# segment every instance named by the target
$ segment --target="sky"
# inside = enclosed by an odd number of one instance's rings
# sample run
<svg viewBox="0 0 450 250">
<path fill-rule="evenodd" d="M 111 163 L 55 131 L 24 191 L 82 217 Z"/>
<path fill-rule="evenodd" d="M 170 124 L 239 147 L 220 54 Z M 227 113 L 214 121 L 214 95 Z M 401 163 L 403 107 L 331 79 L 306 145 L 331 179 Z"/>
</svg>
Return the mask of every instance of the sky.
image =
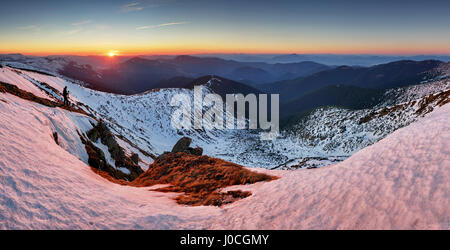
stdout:
<svg viewBox="0 0 450 250">
<path fill-rule="evenodd" d="M 16 0 L 2 2 L 0 8 L 0 53 L 18 53 L 34 55 L 66 54 L 87 55 L 106 55 L 110 53 L 120 55 L 159 54 L 230 53 L 278 53 L 387 54 L 406 55 L 421 54 L 450 54 L 450 1 L 429 0 L 425 1 L 383 1 L 317 0 L 313 1 L 261 0 L 143 0 L 131 1 L 113 0 L 103 1 L 67 0 L 51 1 L 47 0 L 33 1 Z"/>
</svg>

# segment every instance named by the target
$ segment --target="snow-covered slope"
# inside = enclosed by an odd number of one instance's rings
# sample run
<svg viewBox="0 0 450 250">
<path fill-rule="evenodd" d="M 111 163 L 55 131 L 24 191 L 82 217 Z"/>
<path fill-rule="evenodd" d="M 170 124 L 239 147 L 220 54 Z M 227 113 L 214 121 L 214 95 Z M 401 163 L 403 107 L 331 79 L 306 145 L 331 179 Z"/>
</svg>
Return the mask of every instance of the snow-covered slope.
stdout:
<svg viewBox="0 0 450 250">
<path fill-rule="evenodd" d="M 289 171 L 257 169 L 281 177 L 275 181 L 231 188 L 251 190 L 252 196 L 223 207 L 187 207 L 178 205 L 170 198 L 176 195 L 151 191 L 146 188 L 136 188 L 114 184 L 97 175 L 76 155 L 69 153 L 70 149 L 57 145 L 51 135 L 55 128 L 70 135 L 75 128 L 88 127 L 89 117 L 77 118 L 77 124 L 73 123 L 74 118 L 65 111 L 34 104 L 3 92 L 0 96 L 0 229 L 76 229 L 80 228 L 127 229 L 133 228 L 160 229 L 200 229 L 204 228 L 223 229 L 391 229 L 450 229 L 450 145 L 450 105 L 444 105 L 416 122 L 389 135 L 384 139 L 358 152 L 343 162 L 336 165 L 317 169 Z"/>
<path fill-rule="evenodd" d="M 74 126 L 73 121 L 69 114 L 58 109 L 49 108 L 23 100 L 8 94 L 0 94 L 0 229 L 47 229 L 64 228 L 69 229 L 92 228 L 142 228 L 146 227 L 173 228 L 183 227 L 177 215 L 183 211 L 188 211 L 192 214 L 186 217 L 204 217 L 195 209 L 186 209 L 177 205 L 170 197 L 175 195 L 150 192 L 143 188 L 123 187 L 112 183 L 94 173 L 83 161 L 72 154 L 63 147 L 57 145 L 52 137 L 52 133 L 55 127 L 60 131 L 65 131 L 65 135 L 70 135 L 74 129 L 87 126 L 88 118 L 81 119 L 80 124 Z M 82 143 L 70 142 L 75 146 Z M 57 120 L 58 124 L 53 123 Z"/>
<path fill-rule="evenodd" d="M 16 85 L 19 88 L 28 92 L 32 93 L 37 96 L 43 98 L 50 99 L 42 90 L 33 84 L 32 85 L 28 79 L 26 79 L 26 76 L 22 74 L 22 71 L 7 67 L 3 67 L 1 68 L 0 69 L 0 81 Z"/>
<path fill-rule="evenodd" d="M 301 170 L 285 172 L 275 172 L 283 177 L 278 181 L 265 184 L 256 184 L 248 189 L 254 192 L 252 196 L 228 207 L 226 213 L 214 224 L 212 228 L 230 228 L 325 229 L 450 229 L 450 106 L 446 105 L 430 114 L 425 118 L 404 128 L 398 130 L 371 146 L 365 148 L 341 163 L 333 166 L 310 170 Z"/>
</svg>

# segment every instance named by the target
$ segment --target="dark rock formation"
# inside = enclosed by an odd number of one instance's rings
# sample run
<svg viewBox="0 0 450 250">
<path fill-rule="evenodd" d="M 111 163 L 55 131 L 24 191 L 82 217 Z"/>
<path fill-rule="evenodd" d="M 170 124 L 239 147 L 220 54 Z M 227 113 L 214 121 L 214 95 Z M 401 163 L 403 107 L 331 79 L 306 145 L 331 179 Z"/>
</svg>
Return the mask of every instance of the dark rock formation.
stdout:
<svg viewBox="0 0 450 250">
<path fill-rule="evenodd" d="M 138 164 L 139 160 L 139 155 L 135 153 L 133 155 L 132 153 L 131 160 L 134 162 L 132 163 Z"/>
<path fill-rule="evenodd" d="M 59 145 L 58 133 L 56 132 L 53 133 L 53 138 L 56 144 Z"/>
<path fill-rule="evenodd" d="M 184 151 L 188 150 L 191 143 L 192 139 L 188 137 L 182 137 L 182 138 L 178 140 L 178 141 L 174 146 L 171 152 L 174 153 L 180 152 L 184 152 Z"/>
<path fill-rule="evenodd" d="M 101 143 L 107 146 L 108 150 L 115 162 L 116 167 L 120 167 L 128 169 L 130 172 L 130 174 L 125 175 L 126 178 L 117 177 L 121 179 L 133 180 L 144 172 L 138 165 L 139 157 L 136 153 L 136 156 L 132 155 L 131 157 L 126 155 L 124 149 L 119 145 L 114 136 L 110 130 L 104 122 L 100 121 L 97 125 L 94 126 L 91 130 L 87 132 L 87 136 L 91 141 L 96 142 L 100 139 Z M 109 169 L 105 170 L 114 177 L 118 176 L 114 172 Z"/>
<path fill-rule="evenodd" d="M 203 149 L 200 147 L 193 148 L 189 146 L 191 145 L 192 139 L 188 137 L 182 137 L 182 138 L 178 140 L 178 141 L 174 146 L 171 152 L 171 153 L 175 153 L 182 152 L 193 155 L 201 156 L 203 153 Z"/>
</svg>

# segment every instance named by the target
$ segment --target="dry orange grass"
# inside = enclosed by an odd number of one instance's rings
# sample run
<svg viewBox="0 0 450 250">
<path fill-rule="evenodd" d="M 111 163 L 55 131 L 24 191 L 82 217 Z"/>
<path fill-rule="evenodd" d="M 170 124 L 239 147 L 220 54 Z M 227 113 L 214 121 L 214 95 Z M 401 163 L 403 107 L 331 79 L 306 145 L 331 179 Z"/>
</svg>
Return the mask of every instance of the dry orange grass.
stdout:
<svg viewBox="0 0 450 250">
<path fill-rule="evenodd" d="M 141 187 L 151 186 L 157 184 L 171 184 L 167 187 L 158 189 L 155 191 L 168 192 L 183 192 L 176 199 L 179 204 L 183 204 L 195 206 L 200 205 L 211 205 L 220 206 L 251 195 L 251 192 L 234 191 L 230 191 L 226 193 L 222 193 L 217 190 L 228 186 L 250 184 L 262 181 L 270 181 L 278 178 L 264 174 L 253 172 L 239 165 L 219 159 L 206 156 L 197 156 L 179 152 L 181 153 L 172 153 L 162 158 L 155 161 L 146 172 L 130 183 L 130 185 Z"/>
</svg>

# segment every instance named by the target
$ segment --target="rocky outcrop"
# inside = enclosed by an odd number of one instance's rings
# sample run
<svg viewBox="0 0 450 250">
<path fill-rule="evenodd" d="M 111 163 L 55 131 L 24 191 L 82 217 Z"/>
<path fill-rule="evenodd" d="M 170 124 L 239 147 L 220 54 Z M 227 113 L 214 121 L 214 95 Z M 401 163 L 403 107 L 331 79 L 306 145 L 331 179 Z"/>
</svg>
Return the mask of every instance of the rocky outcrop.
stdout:
<svg viewBox="0 0 450 250">
<path fill-rule="evenodd" d="M 190 147 L 190 145 L 192 141 L 192 139 L 188 137 L 181 137 L 183 138 L 179 139 L 172 149 L 172 151 L 171 152 L 167 152 L 167 151 L 157 157 L 156 158 L 155 160 L 159 162 L 162 159 L 171 154 L 183 152 L 184 153 L 191 155 L 201 156 L 203 153 L 203 148 L 199 147 L 194 148 Z"/>
<path fill-rule="evenodd" d="M 200 147 L 193 148 L 189 146 L 191 145 L 192 139 L 188 137 L 184 137 L 178 140 L 178 141 L 174 146 L 171 152 L 172 153 L 184 152 L 185 153 L 199 156 L 203 154 L 203 149 Z"/>
<path fill-rule="evenodd" d="M 131 160 L 134 162 L 132 163 L 138 164 L 139 160 L 139 155 L 135 153 L 133 155 L 132 153 Z"/>
<path fill-rule="evenodd" d="M 183 152 L 188 149 L 192 141 L 192 139 L 188 137 L 184 137 L 180 139 L 179 139 L 177 143 L 173 147 L 171 152 L 174 153 Z"/>
<path fill-rule="evenodd" d="M 85 146 L 86 151 L 88 155 L 88 163 L 90 167 L 94 170 L 99 171 L 96 173 L 102 172 L 105 176 L 108 175 L 110 180 L 122 180 L 126 181 L 130 180 L 131 176 L 124 173 L 116 169 L 112 166 L 106 161 L 104 153 L 101 149 L 97 147 L 89 140 L 84 139 L 83 136 L 80 135 L 82 142 Z"/>
<path fill-rule="evenodd" d="M 124 149 L 119 145 L 114 136 L 110 130 L 104 122 L 101 121 L 90 130 L 86 133 L 90 141 L 96 142 L 100 139 L 101 143 L 107 146 L 109 152 L 111 156 L 115 162 L 115 166 L 128 169 L 130 173 L 125 175 L 125 179 L 131 181 L 135 179 L 144 172 L 138 165 L 139 157 L 136 153 L 131 156 L 126 155 Z M 115 175 L 114 171 L 106 171 L 114 176 Z"/>
<path fill-rule="evenodd" d="M 193 155 L 201 156 L 203 153 L 203 149 L 201 147 L 197 147 L 195 148 L 189 148 L 184 152 L 186 152 Z"/>
</svg>

